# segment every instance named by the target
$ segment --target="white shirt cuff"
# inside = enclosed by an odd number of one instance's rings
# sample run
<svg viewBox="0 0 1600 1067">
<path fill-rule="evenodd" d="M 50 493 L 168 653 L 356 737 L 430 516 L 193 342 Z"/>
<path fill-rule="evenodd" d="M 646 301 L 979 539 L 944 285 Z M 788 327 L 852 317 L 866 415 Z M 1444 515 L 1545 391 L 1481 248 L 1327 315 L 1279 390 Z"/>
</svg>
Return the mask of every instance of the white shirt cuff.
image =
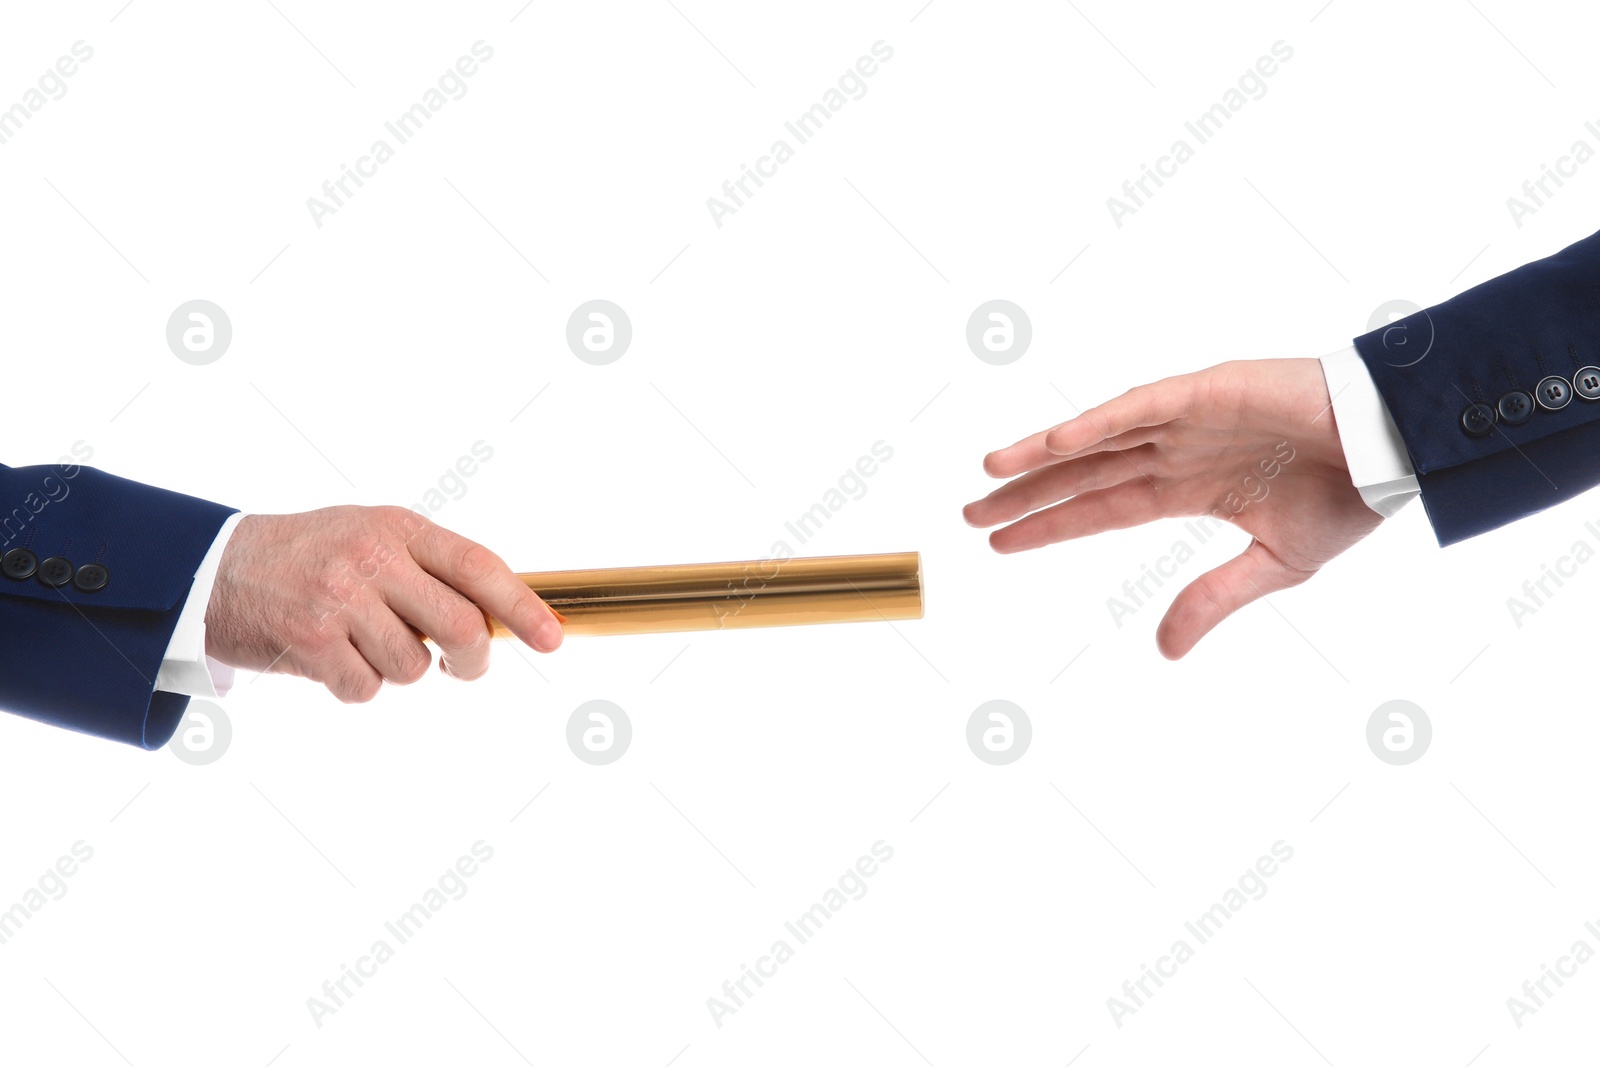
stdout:
<svg viewBox="0 0 1600 1067">
<path fill-rule="evenodd" d="M 1367 505 L 1383 517 L 1389 518 L 1421 491 L 1401 436 L 1367 368 L 1353 345 L 1321 358 L 1336 425 L 1352 481 Z"/>
<path fill-rule="evenodd" d="M 235 669 L 208 657 L 205 652 L 206 641 L 205 616 L 224 550 L 236 527 L 245 515 L 236 512 L 225 521 L 196 571 L 190 593 L 180 614 L 176 628 L 158 673 L 154 688 L 161 691 L 194 697 L 219 697 L 227 695 L 234 682 Z"/>
</svg>

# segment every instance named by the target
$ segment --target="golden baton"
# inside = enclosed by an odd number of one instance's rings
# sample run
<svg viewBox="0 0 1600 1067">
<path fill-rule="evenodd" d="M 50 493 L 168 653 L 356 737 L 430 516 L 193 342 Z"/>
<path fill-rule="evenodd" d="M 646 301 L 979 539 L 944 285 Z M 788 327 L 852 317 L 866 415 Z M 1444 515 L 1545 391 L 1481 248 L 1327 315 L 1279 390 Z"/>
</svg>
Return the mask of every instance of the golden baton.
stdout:
<svg viewBox="0 0 1600 1067">
<path fill-rule="evenodd" d="M 691 631 L 844 622 L 896 621 L 923 617 L 920 553 L 905 552 L 828 557 L 810 557 L 702 564 L 648 566 L 527 573 L 517 575 L 562 619 L 566 634 L 602 635 Z M 490 617 L 491 631 L 496 638 L 510 635 L 504 626 Z"/>
</svg>

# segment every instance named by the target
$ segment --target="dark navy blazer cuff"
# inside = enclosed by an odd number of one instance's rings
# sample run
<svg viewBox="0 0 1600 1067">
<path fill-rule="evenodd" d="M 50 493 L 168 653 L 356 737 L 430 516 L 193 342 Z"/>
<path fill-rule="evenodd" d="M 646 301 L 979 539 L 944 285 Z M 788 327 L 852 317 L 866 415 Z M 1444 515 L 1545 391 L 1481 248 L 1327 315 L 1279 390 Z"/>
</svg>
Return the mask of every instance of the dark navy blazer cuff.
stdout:
<svg viewBox="0 0 1600 1067">
<path fill-rule="evenodd" d="M 12 469 L 0 464 L 0 709 L 59 726 L 151 749 L 166 745 L 181 720 L 189 698 L 155 690 L 155 681 L 198 568 L 227 517 L 237 509 L 65 463 Z"/>
<path fill-rule="evenodd" d="M 1533 262 L 1353 340 L 1392 416 L 1413 464 L 1429 519 L 1441 546 L 1472 537 L 1576 496 L 1600 482 L 1600 234 L 1593 235 L 1547 258 Z"/>
</svg>

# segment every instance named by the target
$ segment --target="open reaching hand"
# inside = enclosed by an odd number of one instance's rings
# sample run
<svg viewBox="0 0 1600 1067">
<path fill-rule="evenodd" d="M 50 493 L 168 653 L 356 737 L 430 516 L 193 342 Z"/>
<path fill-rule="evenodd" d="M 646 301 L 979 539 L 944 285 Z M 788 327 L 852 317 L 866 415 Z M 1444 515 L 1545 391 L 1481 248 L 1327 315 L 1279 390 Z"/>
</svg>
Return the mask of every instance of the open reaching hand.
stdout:
<svg viewBox="0 0 1600 1067">
<path fill-rule="evenodd" d="M 1231 362 L 1142 386 L 984 457 L 985 472 L 1008 483 L 963 509 L 967 522 L 980 528 L 1005 524 L 989 537 L 993 549 L 1007 554 L 1167 517 L 1210 515 L 1242 528 L 1254 537 L 1242 554 L 1190 582 L 1173 601 L 1156 633 L 1162 655 L 1177 660 L 1233 612 L 1265 595 L 1300 584 L 1382 522 L 1351 482 L 1320 363 L 1315 358 Z"/>
<path fill-rule="evenodd" d="M 432 657 L 419 635 L 426 635 L 441 649 L 440 669 L 456 678 L 474 679 L 488 670 L 490 637 L 485 610 L 533 649 L 549 652 L 561 645 L 562 625 L 538 597 L 493 552 L 404 508 L 343 506 L 299 514 L 247 516 L 241 520 L 225 548 L 206 616 L 208 654 L 231 666 L 293 674 L 322 683 L 341 701 L 358 702 L 373 699 L 384 681 L 406 685 L 424 676 Z"/>
</svg>

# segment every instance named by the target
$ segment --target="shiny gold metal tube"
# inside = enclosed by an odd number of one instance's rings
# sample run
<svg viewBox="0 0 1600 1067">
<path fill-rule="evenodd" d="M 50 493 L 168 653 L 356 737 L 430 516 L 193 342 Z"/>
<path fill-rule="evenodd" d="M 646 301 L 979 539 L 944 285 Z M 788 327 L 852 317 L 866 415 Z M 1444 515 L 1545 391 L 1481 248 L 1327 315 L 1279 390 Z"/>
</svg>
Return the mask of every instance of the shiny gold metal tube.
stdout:
<svg viewBox="0 0 1600 1067">
<path fill-rule="evenodd" d="M 900 553 L 580 570 L 519 574 L 520 578 L 563 618 L 566 634 L 619 634 L 705 630 L 860 621 L 891 621 L 923 617 L 920 553 Z M 509 634 L 497 620 L 490 620 L 495 637 Z"/>
</svg>

